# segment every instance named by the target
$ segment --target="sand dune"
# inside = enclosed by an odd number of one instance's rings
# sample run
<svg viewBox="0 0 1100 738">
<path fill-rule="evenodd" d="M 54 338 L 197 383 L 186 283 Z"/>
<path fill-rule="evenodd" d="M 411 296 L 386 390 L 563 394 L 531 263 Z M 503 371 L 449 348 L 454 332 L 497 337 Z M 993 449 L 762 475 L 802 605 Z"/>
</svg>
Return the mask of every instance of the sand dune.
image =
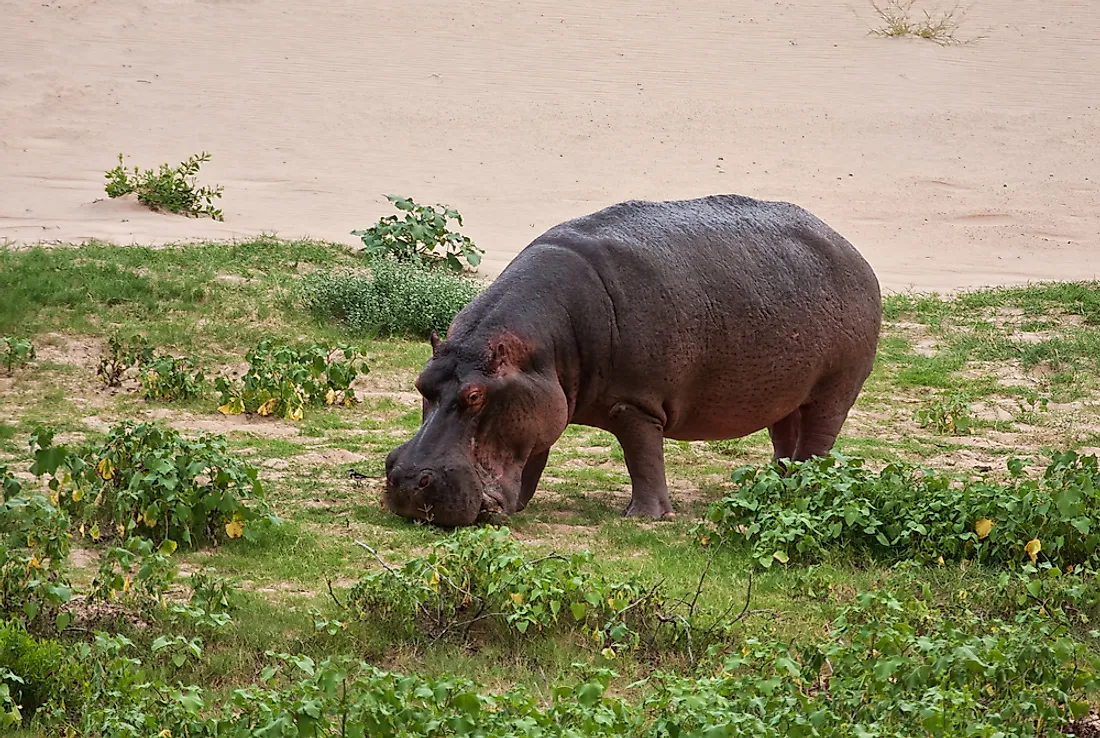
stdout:
<svg viewBox="0 0 1100 738">
<path fill-rule="evenodd" d="M 0 239 L 20 243 L 98 238 L 124 243 L 158 243 L 202 237 L 233 238 L 264 232 L 356 242 L 348 232 L 391 210 L 383 195 L 391 192 L 457 207 L 466 219 L 465 232 L 489 252 L 483 271 L 495 274 L 535 235 L 562 220 L 629 198 L 666 199 L 730 192 L 799 202 L 848 236 L 869 258 L 887 289 L 940 289 L 1057 278 L 1092 278 L 1100 273 L 1100 7 L 1090 0 L 982 0 L 968 5 L 957 37 L 982 39 L 956 47 L 868 36 L 876 20 L 869 2 L 688 1 L 677 4 L 520 0 L 511 3 L 240 0 L 0 0 Z M 179 161 L 203 149 L 213 154 L 200 179 L 225 186 L 224 224 L 151 213 L 134 203 L 104 200 L 103 175 L 121 151 L 141 167 Z"/>
</svg>

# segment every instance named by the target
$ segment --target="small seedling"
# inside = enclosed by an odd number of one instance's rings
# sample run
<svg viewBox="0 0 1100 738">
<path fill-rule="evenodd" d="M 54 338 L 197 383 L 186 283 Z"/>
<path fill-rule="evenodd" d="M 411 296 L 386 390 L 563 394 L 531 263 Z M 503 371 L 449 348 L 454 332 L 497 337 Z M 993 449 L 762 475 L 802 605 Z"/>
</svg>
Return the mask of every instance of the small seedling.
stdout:
<svg viewBox="0 0 1100 738">
<path fill-rule="evenodd" d="M 131 174 L 124 167 L 124 154 L 119 154 L 119 163 L 117 167 L 104 173 L 107 180 L 105 191 L 111 199 L 135 193 L 141 203 L 156 211 L 165 211 L 195 217 L 207 216 L 218 221 L 224 220 L 222 211 L 213 205 L 214 199 L 222 196 L 223 187 L 198 187 L 195 178 L 202 164 L 210 160 L 210 155 L 205 152 L 193 156 L 176 167 L 161 163 L 159 171 L 148 169 L 143 172 L 134 166 Z"/>
<path fill-rule="evenodd" d="M 36 351 L 30 339 L 4 336 L 0 341 L 4 349 L 3 362 L 8 376 L 12 375 L 16 367 L 24 366 L 36 357 Z"/>
<path fill-rule="evenodd" d="M 463 222 L 459 212 L 443 205 L 425 206 L 400 196 L 386 195 L 387 199 L 406 215 L 401 219 L 394 215 L 382 217 L 373 227 L 350 232 L 362 239 L 368 258 L 391 257 L 399 261 L 415 261 L 427 266 L 445 264 L 454 271 L 463 271 L 462 259 L 470 267 L 475 268 L 479 265 L 484 251 L 476 247 L 469 237 L 448 229 L 447 222 L 453 219 L 461 226 Z"/>
<path fill-rule="evenodd" d="M 923 429 L 931 427 L 938 432 L 953 435 L 968 435 L 972 426 L 974 418 L 968 397 L 960 392 L 947 396 L 937 396 L 915 412 L 915 418 Z"/>
</svg>

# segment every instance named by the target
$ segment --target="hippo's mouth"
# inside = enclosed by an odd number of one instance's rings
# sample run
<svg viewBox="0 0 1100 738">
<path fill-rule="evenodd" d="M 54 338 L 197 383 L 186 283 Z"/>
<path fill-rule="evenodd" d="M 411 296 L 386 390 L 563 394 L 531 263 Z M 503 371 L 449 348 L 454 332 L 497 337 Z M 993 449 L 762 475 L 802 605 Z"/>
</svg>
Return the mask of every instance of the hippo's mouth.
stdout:
<svg viewBox="0 0 1100 738">
<path fill-rule="evenodd" d="M 480 514 L 510 514 L 509 497 L 506 493 L 500 478 L 490 470 L 479 464 L 474 467 L 481 484 L 481 491 Z"/>
</svg>

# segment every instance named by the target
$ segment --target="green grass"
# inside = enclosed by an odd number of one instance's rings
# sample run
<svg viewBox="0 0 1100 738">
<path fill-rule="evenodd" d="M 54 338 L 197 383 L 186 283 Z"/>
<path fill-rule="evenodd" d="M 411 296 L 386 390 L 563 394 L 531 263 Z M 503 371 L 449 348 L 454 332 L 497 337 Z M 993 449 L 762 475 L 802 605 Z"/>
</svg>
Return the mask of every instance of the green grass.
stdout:
<svg viewBox="0 0 1100 738">
<path fill-rule="evenodd" d="M 0 460 L 21 471 L 29 461 L 27 436 L 38 424 L 95 435 L 101 423 L 152 417 L 187 428 L 221 429 L 260 471 L 270 501 L 287 525 L 258 546 L 235 540 L 219 548 L 177 553 L 176 558 L 189 568 L 208 566 L 244 580 L 247 601 L 229 632 L 206 643 L 204 660 L 169 677 L 223 691 L 253 683 L 268 649 L 312 654 L 353 653 L 385 666 L 426 675 L 459 674 L 498 688 L 520 682 L 537 690 L 562 678 L 573 661 L 593 661 L 591 649 L 571 637 L 518 642 L 416 645 L 390 640 L 363 624 L 331 637 L 314 633 L 309 608 L 336 614 L 326 581 L 342 599 L 349 585 L 379 564 L 353 541 L 367 541 L 394 565 L 424 554 L 445 532 L 395 517 L 379 507 L 380 476 L 387 451 L 414 434 L 421 416 L 412 381 L 432 352 L 426 340 L 364 339 L 345 325 L 318 321 L 295 300 L 303 272 L 354 268 L 359 259 L 342 245 L 261 239 L 233 244 L 202 243 L 156 249 L 107 245 L 0 251 L 0 334 L 41 337 L 59 333 L 56 351 L 73 342 L 96 350 L 114 329 L 141 330 L 160 348 L 195 357 L 208 377 L 243 362 L 243 353 L 262 337 L 354 342 L 365 346 L 370 373 L 356 382 L 364 401 L 350 408 L 317 408 L 300 421 L 226 419 L 217 413 L 214 395 L 182 406 L 147 403 L 131 390 L 107 391 L 94 377 L 94 361 L 73 350 L 65 360 L 17 374 L 0 393 Z M 884 300 L 884 328 L 876 367 L 837 445 L 879 467 L 896 458 L 953 470 L 986 465 L 999 470 L 1010 453 L 1044 459 L 1047 449 L 1099 445 L 1100 283 L 1043 285 L 966 293 L 950 299 L 927 295 L 893 295 Z M 540 555 L 586 549 L 597 553 L 595 568 L 608 575 L 637 574 L 681 594 L 693 592 L 709 559 L 714 558 L 699 602 L 708 608 L 743 607 L 753 560 L 747 548 L 712 550 L 698 546 L 693 529 L 709 503 L 731 489 L 729 474 L 736 466 L 766 462 L 772 452 L 766 431 L 741 439 L 686 444 L 666 442 L 666 468 L 678 517 L 660 523 L 622 519 L 630 482 L 618 440 L 602 430 L 570 426 L 553 451 L 540 489 L 525 512 L 506 522 L 516 537 Z M 816 567 L 780 566 L 753 575 L 752 597 L 732 642 L 752 637 L 819 640 L 833 616 L 862 589 L 892 587 L 924 590 L 938 604 L 957 608 L 964 599 L 992 616 L 1010 608 L 991 594 L 992 572 L 951 566 L 909 570 L 827 554 Z M 1013 411 L 1012 421 L 976 420 L 969 436 L 954 436 L 917 423 L 914 411 L 957 390 L 972 407 L 999 403 Z M 652 662 L 622 654 L 615 662 L 617 689 L 652 670 Z M 358 463 L 305 461 L 338 448 L 364 456 Z M 1012 409 L 1034 392 L 1051 400 L 1048 409 Z M 357 487 L 346 474 L 350 466 L 372 477 Z M 286 460 L 286 469 L 263 465 L 267 460 Z M 666 654 L 665 667 L 685 667 Z"/>
</svg>

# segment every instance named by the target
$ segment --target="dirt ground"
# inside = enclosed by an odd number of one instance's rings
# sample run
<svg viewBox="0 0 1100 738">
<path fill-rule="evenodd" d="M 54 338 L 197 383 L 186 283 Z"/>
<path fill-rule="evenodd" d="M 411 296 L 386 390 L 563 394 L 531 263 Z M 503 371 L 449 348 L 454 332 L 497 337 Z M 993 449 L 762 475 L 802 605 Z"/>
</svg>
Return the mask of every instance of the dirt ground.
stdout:
<svg viewBox="0 0 1100 738">
<path fill-rule="evenodd" d="M 465 232 L 489 252 L 482 271 L 493 276 L 533 237 L 558 222 L 627 198 L 668 199 L 727 192 L 799 202 L 839 229 L 867 255 L 887 289 L 941 290 L 1042 279 L 1092 279 L 1100 265 L 1100 5 L 1090 0 L 964 0 L 957 13 L 956 46 L 868 34 L 881 24 L 869 0 L 848 3 L 759 1 L 659 3 L 522 0 L 513 3 L 235 0 L 52 0 L 0 0 L 0 239 L 20 243 L 101 239 L 146 243 L 268 234 L 355 242 L 349 232 L 391 211 L 386 192 L 454 206 L 466 217 Z M 213 153 L 200 181 L 225 186 L 225 223 L 154 214 L 131 202 L 105 200 L 103 177 L 121 152 L 142 168 L 178 162 L 202 150 Z M 915 20 L 950 8 L 920 1 L 911 9 Z"/>
</svg>

